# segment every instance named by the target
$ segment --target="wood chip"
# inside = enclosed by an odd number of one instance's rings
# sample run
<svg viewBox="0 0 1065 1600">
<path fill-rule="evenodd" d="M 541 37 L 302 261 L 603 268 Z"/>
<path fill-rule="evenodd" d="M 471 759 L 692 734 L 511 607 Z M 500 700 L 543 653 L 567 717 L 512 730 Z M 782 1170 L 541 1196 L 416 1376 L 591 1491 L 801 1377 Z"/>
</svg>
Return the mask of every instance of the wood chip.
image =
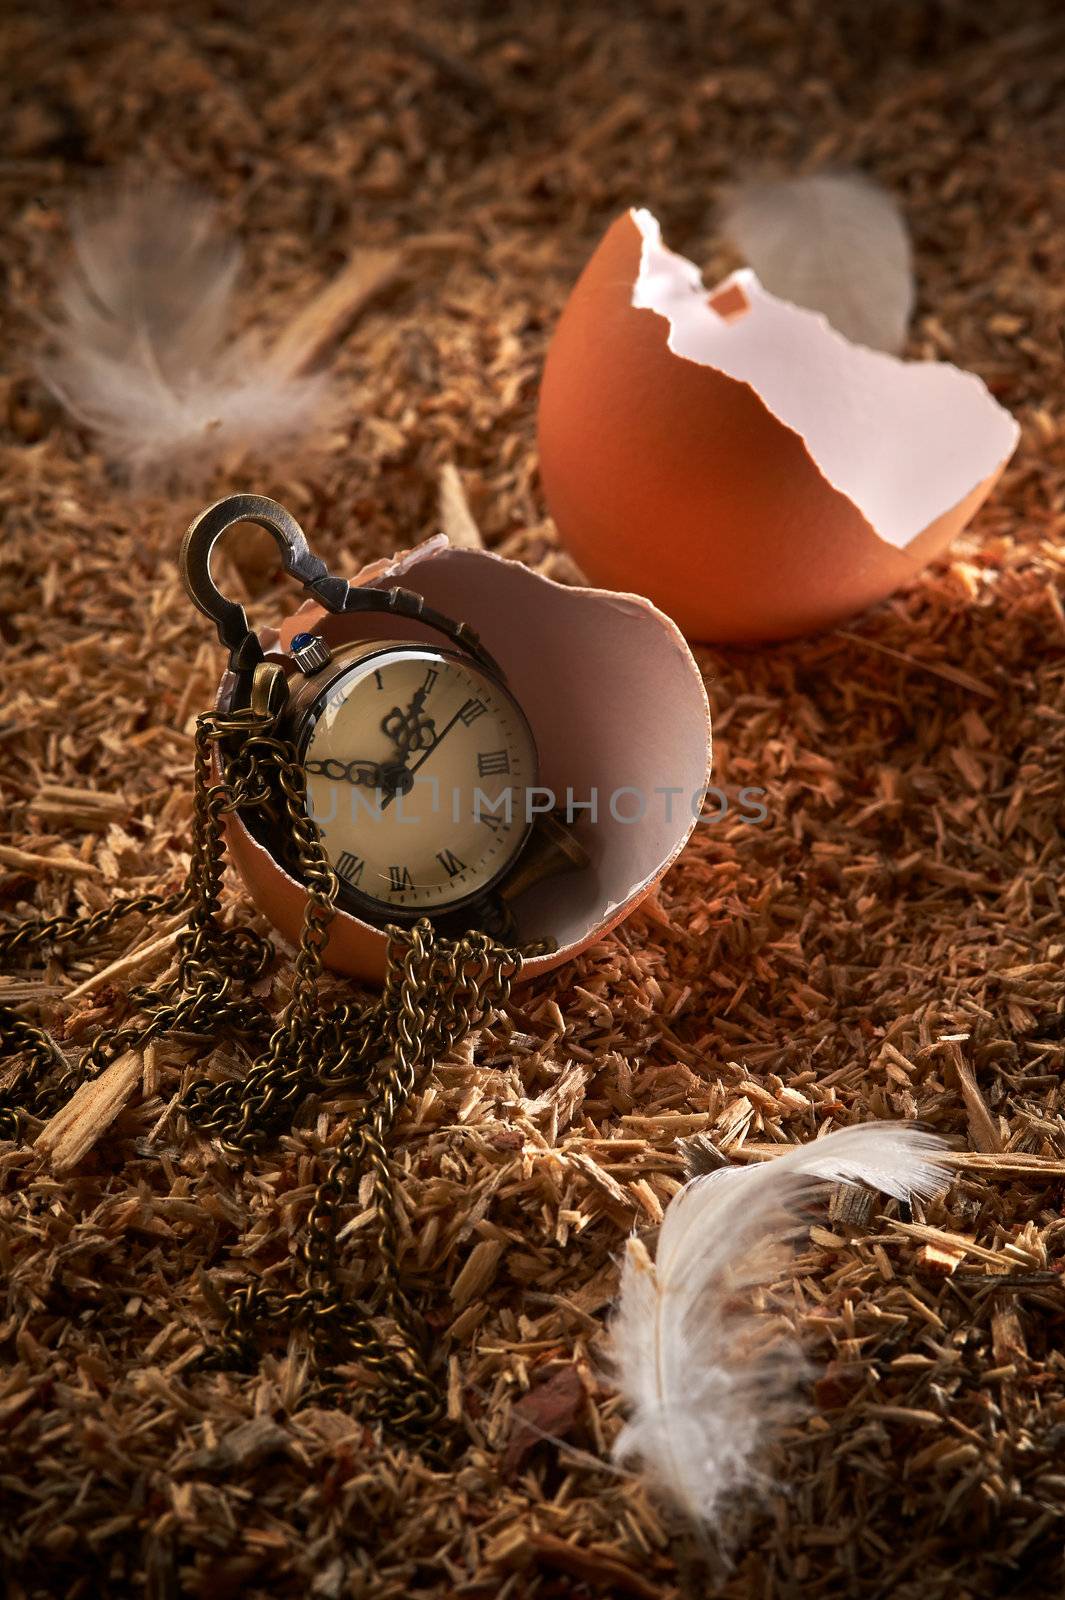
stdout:
<svg viewBox="0 0 1065 1600">
<path fill-rule="evenodd" d="M 492 1282 L 502 1253 L 501 1242 L 494 1240 L 481 1240 L 471 1252 L 465 1264 L 452 1286 L 451 1296 L 456 1309 L 461 1309 L 482 1295 Z"/>
<path fill-rule="evenodd" d="M 404 257 L 401 249 L 362 249 L 355 252 L 344 268 L 290 321 L 276 342 L 271 353 L 271 364 L 288 377 L 303 376 L 321 366 L 370 302 L 397 282 L 403 267 Z"/>
<path fill-rule="evenodd" d="M 918 1267 L 922 1270 L 945 1276 L 951 1276 L 965 1258 L 965 1250 L 949 1244 L 925 1244 L 919 1251 L 917 1257 Z"/>
<path fill-rule="evenodd" d="M 458 469 L 451 463 L 446 463 L 441 467 L 439 485 L 439 499 L 441 526 L 450 543 L 457 548 L 484 549 L 484 542 L 479 529 L 470 511 Z"/>
<path fill-rule="evenodd" d="M 986 1153 L 1002 1151 L 1002 1138 L 994 1119 L 989 1111 L 971 1070 L 965 1061 L 959 1043 L 952 1040 L 946 1043 L 953 1069 L 966 1107 L 970 1135 L 978 1150 Z"/>
<path fill-rule="evenodd" d="M 490 1557 L 498 1566 L 523 1567 L 531 1564 L 564 1573 L 607 1593 L 635 1596 L 637 1600 L 662 1600 L 660 1587 L 640 1574 L 631 1564 L 621 1560 L 608 1549 L 597 1546 L 580 1546 L 548 1534 L 533 1531 L 498 1540 L 491 1548 Z"/>
<path fill-rule="evenodd" d="M 79 999 L 121 979 L 126 979 L 150 966 L 172 949 L 183 930 L 185 920 L 182 916 L 177 925 L 164 934 L 146 941 L 127 954 L 113 961 L 67 992 L 65 998 L 68 1002 Z"/>
<path fill-rule="evenodd" d="M 566 1365 L 533 1388 L 513 1405 L 513 1427 L 503 1459 L 502 1469 L 507 1475 L 519 1471 L 531 1450 L 545 1441 L 550 1445 L 565 1437 L 583 1409 L 586 1398 L 586 1390 L 580 1374 L 574 1366 Z"/>
<path fill-rule="evenodd" d="M 73 1094 L 67 1104 L 48 1121 L 35 1141 L 35 1148 L 49 1157 L 52 1171 L 58 1174 L 68 1171 L 79 1163 L 111 1125 L 140 1084 L 143 1070 L 143 1058 L 139 1051 L 130 1051 L 115 1060 L 99 1075 L 86 1081 Z"/>
<path fill-rule="evenodd" d="M 49 855 L 18 849 L 14 847 L 0 844 L 0 864 L 32 872 L 39 871 L 53 872 L 68 876 L 101 877 L 101 869 L 94 864 L 69 855 Z"/>
</svg>

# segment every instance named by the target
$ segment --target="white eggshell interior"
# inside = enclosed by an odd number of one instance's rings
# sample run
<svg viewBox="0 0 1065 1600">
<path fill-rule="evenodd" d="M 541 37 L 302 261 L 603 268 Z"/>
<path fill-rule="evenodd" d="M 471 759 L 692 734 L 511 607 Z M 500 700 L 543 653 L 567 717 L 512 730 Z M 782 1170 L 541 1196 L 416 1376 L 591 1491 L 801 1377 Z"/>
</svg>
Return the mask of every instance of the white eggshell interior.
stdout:
<svg viewBox="0 0 1065 1600">
<path fill-rule="evenodd" d="M 672 621 L 642 597 L 596 590 L 567 588 L 489 552 L 453 549 L 439 536 L 389 564 L 370 569 L 370 587 L 407 587 L 450 616 L 468 622 L 500 665 L 529 720 L 539 749 L 540 779 L 564 804 L 568 787 L 579 802 L 599 793 L 598 821 L 579 811 L 578 836 L 590 855 L 590 867 L 543 882 L 515 901 L 514 912 L 523 940 L 551 936 L 561 949 L 579 945 L 618 919 L 680 852 L 695 823 L 709 777 L 711 719 L 702 678 L 681 633 Z M 449 642 L 418 624 L 384 616 L 329 616 L 312 624 L 332 644 L 355 638 L 404 638 Z M 639 821 L 623 821 L 611 813 L 610 799 L 619 789 L 637 790 L 648 802 Z M 619 815 L 635 814 L 638 805 L 630 793 L 616 802 Z M 661 790 L 678 790 L 669 801 Z"/>
<path fill-rule="evenodd" d="M 630 304 L 662 315 L 669 323 L 668 348 L 676 355 L 751 386 L 780 423 L 800 435 L 824 478 L 855 505 L 882 540 L 901 549 L 962 501 L 1010 458 L 1020 437 L 1016 421 L 994 399 L 981 379 L 945 362 L 913 362 L 851 343 L 821 315 L 772 296 L 749 269 L 739 270 L 708 294 L 697 266 L 664 246 L 658 221 L 645 209 L 630 213 L 642 239 L 641 261 Z M 729 308 L 721 315 L 712 301 Z"/>
</svg>

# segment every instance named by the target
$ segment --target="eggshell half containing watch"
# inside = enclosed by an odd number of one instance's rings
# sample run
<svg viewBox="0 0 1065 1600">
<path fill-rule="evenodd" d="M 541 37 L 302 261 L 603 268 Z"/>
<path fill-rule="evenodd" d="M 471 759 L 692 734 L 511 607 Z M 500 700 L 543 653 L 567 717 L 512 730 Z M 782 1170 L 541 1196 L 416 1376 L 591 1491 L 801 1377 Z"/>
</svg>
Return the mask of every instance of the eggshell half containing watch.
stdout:
<svg viewBox="0 0 1065 1600">
<path fill-rule="evenodd" d="M 608 932 L 634 909 L 677 858 L 696 823 L 709 777 L 711 744 L 709 709 L 702 677 L 681 632 L 668 617 L 639 595 L 567 587 L 488 552 L 452 548 L 440 536 L 393 560 L 366 568 L 355 581 L 385 589 L 400 585 L 476 631 L 498 663 L 532 727 L 540 756 L 540 782 L 564 805 L 572 793 L 579 839 L 591 857 L 589 867 L 541 882 L 513 904 L 522 942 L 551 937 L 557 949 L 527 960 L 522 975 L 533 978 L 567 961 Z M 234 814 L 227 825 L 231 855 L 256 905 L 291 943 L 298 942 L 307 894 Z M 398 638 L 445 644 L 435 632 L 394 617 L 336 616 L 308 602 L 275 633 L 260 636 L 267 650 L 286 652 L 296 632 L 318 631 L 332 647 L 362 638 Z M 386 935 L 347 910 L 337 909 L 324 956 L 331 969 L 378 982 L 386 971 Z M 596 819 L 586 807 L 595 797 Z"/>
<path fill-rule="evenodd" d="M 1017 444 L 1018 426 L 977 377 L 944 362 L 911 362 L 849 342 L 820 315 L 768 294 L 751 271 L 739 271 L 709 293 L 695 265 L 667 249 L 649 211 L 631 211 L 614 222 L 570 295 L 549 350 L 539 404 L 539 448 L 544 493 L 563 542 L 592 582 L 647 593 L 695 640 L 747 643 L 776 640 L 825 627 L 885 597 L 942 552 L 982 504 Z"/>
</svg>

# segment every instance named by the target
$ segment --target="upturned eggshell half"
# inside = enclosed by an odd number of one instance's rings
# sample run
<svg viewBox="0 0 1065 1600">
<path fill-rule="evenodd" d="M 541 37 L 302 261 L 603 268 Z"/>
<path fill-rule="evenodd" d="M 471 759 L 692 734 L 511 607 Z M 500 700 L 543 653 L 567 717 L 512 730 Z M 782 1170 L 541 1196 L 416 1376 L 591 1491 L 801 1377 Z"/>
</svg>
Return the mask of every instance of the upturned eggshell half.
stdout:
<svg viewBox="0 0 1065 1600">
<path fill-rule="evenodd" d="M 589 868 L 540 883 L 513 904 L 523 942 L 552 936 L 558 949 L 526 961 L 523 976 L 534 977 L 566 961 L 606 934 L 640 902 L 680 853 L 695 824 L 708 781 L 711 743 L 709 710 L 702 677 L 679 629 L 649 601 L 637 595 L 568 588 L 488 552 L 455 549 L 439 536 L 390 562 L 377 562 L 354 581 L 386 589 L 398 584 L 422 595 L 431 605 L 471 625 L 501 666 L 532 727 L 540 754 L 540 779 L 564 805 L 568 787 L 578 802 L 599 794 L 598 821 L 579 810 L 579 837 L 592 858 Z M 298 940 L 307 895 L 234 815 L 227 831 L 232 857 L 256 905 L 291 944 Z M 273 656 L 287 651 L 294 633 L 313 628 L 334 646 L 358 638 L 400 638 L 448 644 L 429 629 L 390 617 L 361 618 L 331 615 L 308 602 L 277 631 L 260 636 Z M 339 972 L 376 982 L 384 976 L 387 942 L 382 932 L 347 911 L 338 910 L 330 929 L 325 961 Z M 638 813 L 637 800 L 618 790 L 636 791 L 648 801 L 641 820 L 618 820 Z"/>
<path fill-rule="evenodd" d="M 1018 427 L 978 378 L 943 362 L 912 362 L 852 344 L 820 315 L 771 296 L 750 271 L 738 271 L 709 295 L 695 266 L 663 246 L 657 222 L 647 211 L 631 211 L 610 227 L 572 292 L 549 349 L 539 406 L 539 447 L 544 493 L 563 542 L 592 582 L 647 593 L 695 640 L 726 642 L 767 642 L 823 628 L 882 599 L 941 552 L 981 505 L 1016 446 Z"/>
</svg>

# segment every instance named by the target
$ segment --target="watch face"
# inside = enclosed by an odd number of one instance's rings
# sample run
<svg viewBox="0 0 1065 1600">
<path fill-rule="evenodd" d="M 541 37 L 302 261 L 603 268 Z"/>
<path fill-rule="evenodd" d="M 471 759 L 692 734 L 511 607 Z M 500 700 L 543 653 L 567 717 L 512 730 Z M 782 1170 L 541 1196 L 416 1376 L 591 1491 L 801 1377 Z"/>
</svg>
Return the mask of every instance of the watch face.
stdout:
<svg viewBox="0 0 1065 1600">
<path fill-rule="evenodd" d="M 325 688 L 301 722 L 299 740 L 307 773 L 308 806 L 341 882 L 344 900 L 375 915 L 413 915 L 450 910 L 490 888 L 511 864 L 528 834 L 526 790 L 537 781 L 537 751 L 526 719 L 507 689 L 463 655 L 420 646 L 388 646 L 357 661 Z"/>
</svg>

